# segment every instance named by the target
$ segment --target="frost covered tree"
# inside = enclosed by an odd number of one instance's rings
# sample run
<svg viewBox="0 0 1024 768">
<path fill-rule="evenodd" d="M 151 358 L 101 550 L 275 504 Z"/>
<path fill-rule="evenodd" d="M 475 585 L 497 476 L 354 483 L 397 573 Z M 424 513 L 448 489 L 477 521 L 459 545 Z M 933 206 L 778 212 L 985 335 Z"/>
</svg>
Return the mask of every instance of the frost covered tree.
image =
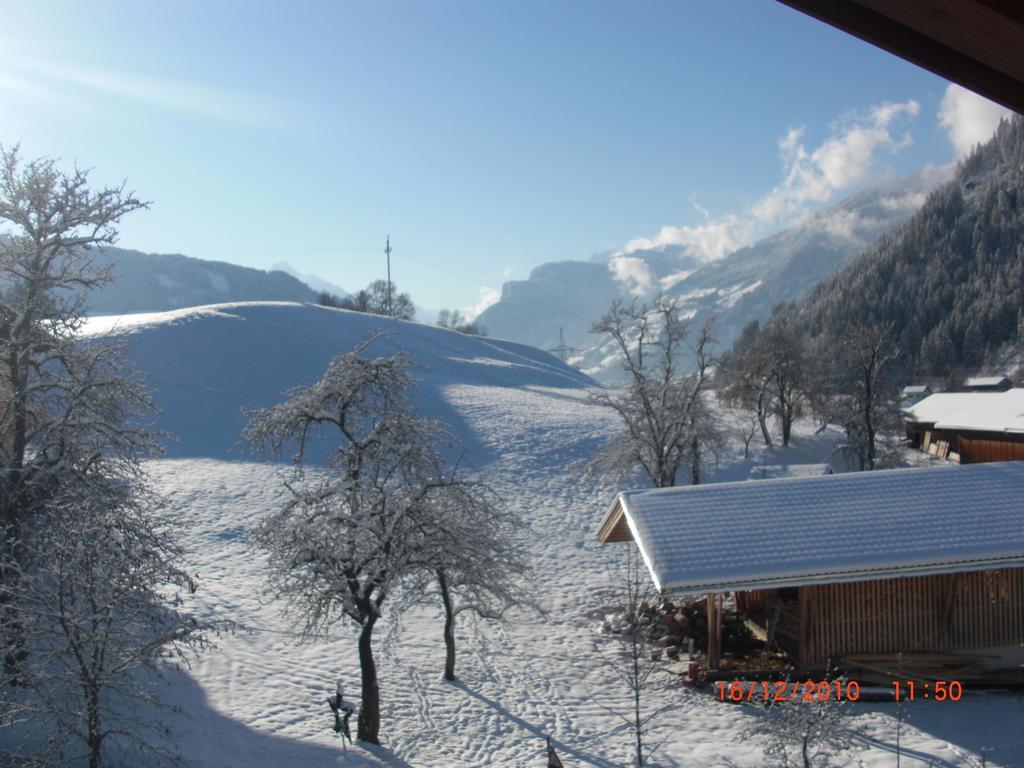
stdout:
<svg viewBox="0 0 1024 768">
<path fill-rule="evenodd" d="M 700 482 L 701 467 L 711 449 L 718 445 L 719 429 L 706 399 L 712 365 L 711 346 L 713 342 L 710 323 L 705 323 L 691 345 L 689 325 L 683 317 L 678 300 L 659 296 L 650 303 L 617 299 L 601 319 L 592 327 L 592 332 L 606 335 L 613 341 L 627 376 L 623 386 L 594 393 L 592 401 L 613 409 L 620 416 L 624 430 L 621 436 L 613 439 L 603 457 L 605 466 L 620 471 L 641 468 L 657 488 L 675 485 L 680 468 L 689 466 L 692 483 Z M 682 357 L 688 349 L 696 365 L 693 371 L 682 371 Z"/>
<path fill-rule="evenodd" d="M 768 426 L 768 420 L 773 409 L 771 359 L 759 342 L 760 326 L 756 319 L 746 326 L 737 338 L 732 348 L 723 358 L 716 375 L 716 383 L 724 401 L 732 405 L 743 408 L 752 414 L 760 430 L 765 447 L 771 447 L 773 443 Z"/>
<path fill-rule="evenodd" d="M 448 482 L 432 490 L 426 500 L 430 508 L 426 518 L 434 551 L 429 558 L 434 561 L 433 575 L 444 614 L 443 634 L 445 645 L 444 679 L 455 680 L 456 647 L 455 626 L 459 614 L 471 613 L 485 619 L 502 620 L 510 609 L 523 608 L 540 612 L 540 607 L 531 597 L 526 581 L 532 571 L 519 540 L 527 527 L 520 518 L 505 507 L 490 488 L 483 484 L 463 481 L 452 475 Z"/>
<path fill-rule="evenodd" d="M 741 735 L 743 740 L 756 739 L 763 740 L 763 753 L 766 765 L 776 768 L 826 768 L 847 764 L 850 751 L 855 748 L 854 731 L 850 726 L 848 703 L 831 700 L 818 701 L 793 701 L 771 702 L 761 709 L 756 722 Z"/>
<path fill-rule="evenodd" d="M 141 402 L 139 391 L 116 367 L 114 352 L 99 345 L 85 347 L 77 341 L 87 292 L 111 280 L 109 271 L 96 267 L 90 257 L 90 247 L 114 242 L 119 218 L 146 205 L 122 187 L 93 190 L 88 183 L 88 172 L 80 169 L 65 175 L 51 159 L 23 161 L 17 148 L 0 147 L 0 379 L 6 391 L 0 406 L 0 521 L 3 527 L 3 562 L 0 566 L 0 583 L 9 587 L 13 571 L 25 566 L 22 529 L 63 474 L 70 469 L 101 475 L 132 472 L 135 452 L 149 440 L 120 416 Z M 4 663 L 9 669 L 22 654 L 16 624 L 3 609 L 1 639 L 4 644 Z M 88 441 L 97 447 L 91 453 L 80 449 Z"/>
<path fill-rule="evenodd" d="M 650 608 L 659 598 L 646 577 L 645 568 L 639 553 L 634 547 L 629 547 L 624 564 L 613 576 L 617 585 L 611 596 L 615 613 L 605 625 L 612 633 L 612 648 L 600 649 L 606 666 L 612 673 L 619 685 L 619 690 L 627 693 L 627 706 L 607 704 L 608 691 L 603 691 L 601 696 L 592 696 L 599 705 L 620 720 L 630 733 L 632 740 L 631 750 L 634 766 L 644 766 L 660 744 L 651 744 L 648 737 L 651 724 L 655 719 L 674 706 L 670 703 L 650 708 L 647 693 L 664 669 L 659 650 L 655 653 L 650 631 L 656 620 Z"/>
<path fill-rule="evenodd" d="M 860 326 L 852 323 L 840 339 L 840 346 L 835 364 L 838 392 L 836 411 L 851 443 L 856 448 L 861 470 L 871 471 L 888 462 L 893 450 L 886 435 L 896 435 L 902 425 L 898 389 L 895 383 L 887 374 L 899 355 L 899 350 L 892 340 L 892 326 Z"/>
<path fill-rule="evenodd" d="M 358 738 L 379 744 L 380 692 L 372 645 L 373 631 L 387 601 L 407 583 L 427 575 L 441 584 L 450 623 L 460 608 L 476 607 L 487 613 L 515 596 L 513 573 L 523 561 L 509 538 L 519 523 L 493 505 L 481 486 L 463 480 L 445 463 L 443 451 L 448 439 L 440 425 L 418 413 L 411 399 L 410 359 L 403 352 L 374 358 L 368 352 L 378 333 L 332 361 L 323 377 L 312 385 L 291 391 L 282 404 L 252 413 L 244 435 L 254 447 L 279 457 L 294 449 L 295 475 L 288 484 L 290 497 L 285 505 L 262 522 L 256 538 L 270 553 L 273 582 L 305 633 L 314 634 L 344 619 L 357 625 L 362 701 L 358 722 Z M 314 438 L 325 437 L 331 447 L 321 470 L 308 468 Z"/>
<path fill-rule="evenodd" d="M 415 307 L 411 298 L 408 293 L 399 293 L 396 285 L 383 280 L 375 280 L 366 289 L 362 289 L 352 296 L 342 300 L 339 305 L 342 308 L 373 314 L 393 317 L 398 319 L 411 320 L 415 318 Z"/>
<path fill-rule="evenodd" d="M 15 575 L 4 590 L 19 625 L 26 654 L 17 668 L 17 686 L 4 685 L 2 725 L 21 737 L 9 757 L 20 761 L 43 760 L 50 764 L 70 764 L 81 760 L 93 768 L 116 763 L 135 764 L 149 758 L 175 763 L 170 731 L 158 720 L 160 680 L 169 661 L 185 661 L 208 645 L 211 633 L 228 625 L 197 620 L 183 608 L 184 596 L 195 591 L 195 583 L 181 565 L 181 552 L 172 535 L 172 521 L 154 513 L 154 501 L 143 487 L 114 478 L 104 481 L 77 474 L 48 499 L 44 509 L 34 515 L 24 544 L 29 555 L 27 564 L 9 564 Z"/>
<path fill-rule="evenodd" d="M 773 308 L 773 316 L 759 336 L 759 344 L 767 361 L 770 389 L 775 412 L 780 428 L 783 448 L 789 446 L 793 423 L 800 416 L 807 397 L 809 369 L 809 360 L 805 341 L 793 321 L 794 305 L 784 305 Z"/>
<path fill-rule="evenodd" d="M 111 279 L 108 272 L 93 266 L 90 247 L 114 241 L 119 217 L 144 205 L 122 187 L 92 191 L 86 171 L 61 172 L 52 160 L 21 161 L 17 149 L 0 149 L 0 378 L 6 391 L 0 406 L 0 599 L 4 661 L 2 717 L 12 733 L 25 736 L 23 757 L 85 758 L 92 765 L 101 765 L 112 748 L 164 747 L 148 738 L 138 713 L 154 700 L 146 677 L 158 671 L 165 653 L 203 645 L 208 627 L 180 610 L 180 593 L 193 588 L 165 526 L 154 514 L 141 464 L 155 449 L 154 437 L 144 426 L 152 405 L 139 380 L 112 344 L 79 338 L 87 292 Z"/>
</svg>

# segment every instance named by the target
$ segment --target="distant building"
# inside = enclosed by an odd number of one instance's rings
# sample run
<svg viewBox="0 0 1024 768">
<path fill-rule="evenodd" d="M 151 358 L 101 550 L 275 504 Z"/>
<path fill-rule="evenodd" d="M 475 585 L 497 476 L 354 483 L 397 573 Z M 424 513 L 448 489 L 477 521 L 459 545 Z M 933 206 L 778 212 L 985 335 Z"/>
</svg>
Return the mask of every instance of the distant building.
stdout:
<svg viewBox="0 0 1024 768">
<path fill-rule="evenodd" d="M 991 376 L 987 377 L 973 377 L 967 378 L 963 387 L 963 391 L 974 392 L 1003 392 L 1012 388 L 1012 383 L 1006 376 Z"/>
<path fill-rule="evenodd" d="M 912 446 L 930 454 L 964 464 L 985 462 L 1024 460 L 1024 387 L 1001 391 L 980 391 L 933 394 L 904 411 L 907 438 Z"/>
<path fill-rule="evenodd" d="M 601 543 L 632 542 L 638 547 L 656 589 L 665 594 L 708 596 L 708 666 L 720 667 L 722 602 L 730 592 L 749 613 L 763 616 L 766 632 L 806 669 L 822 670 L 830 663 L 854 665 L 868 656 L 897 658 L 896 654 L 963 654 L 1018 679 L 1017 662 L 1005 656 L 1006 648 L 1024 643 L 1024 527 L 1021 523 L 1021 501 L 1024 497 L 1024 462 L 863 472 L 751 482 L 739 482 L 620 492 L 608 510 L 597 533 Z"/>
<path fill-rule="evenodd" d="M 905 408 L 909 407 L 924 399 L 933 393 L 929 385 L 911 385 L 903 388 L 900 395 L 901 406 Z"/>
<path fill-rule="evenodd" d="M 818 464 L 765 465 L 754 467 L 748 476 L 748 480 L 759 480 L 830 475 L 834 473 L 833 467 L 827 463 Z"/>
</svg>

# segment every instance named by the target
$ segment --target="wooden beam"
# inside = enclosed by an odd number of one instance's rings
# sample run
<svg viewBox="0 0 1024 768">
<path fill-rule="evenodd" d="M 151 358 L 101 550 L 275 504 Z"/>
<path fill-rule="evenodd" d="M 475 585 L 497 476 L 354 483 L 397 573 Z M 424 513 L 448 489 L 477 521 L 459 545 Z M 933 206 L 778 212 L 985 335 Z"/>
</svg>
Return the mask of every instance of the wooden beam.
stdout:
<svg viewBox="0 0 1024 768">
<path fill-rule="evenodd" d="M 913 10 L 914 3 L 879 7 L 890 9 L 888 14 L 867 6 L 875 4 L 856 0 L 777 0 L 780 2 L 974 91 L 1017 112 L 1024 112 L 1024 84 L 1019 77 L 999 69 L 975 55 L 961 51 L 952 44 L 925 33 L 927 26 L 923 20 L 941 19 L 940 8 L 919 7 L 912 16 L 911 27 L 896 20 L 894 11 L 904 6 Z M 959 25 L 947 24 L 953 31 L 954 36 L 965 40 L 978 32 L 970 24 L 984 24 L 982 32 L 990 31 L 990 18 L 1005 19 L 999 26 L 1003 31 L 1019 27 L 1015 19 L 1001 14 L 990 6 L 960 0 L 955 4 L 962 13 Z M 1012 61 L 1017 51 L 998 51 L 998 46 L 988 46 Z"/>
<path fill-rule="evenodd" d="M 707 597 L 708 641 L 708 669 L 716 669 L 720 666 L 721 646 L 721 607 L 718 594 L 709 593 Z"/>
</svg>

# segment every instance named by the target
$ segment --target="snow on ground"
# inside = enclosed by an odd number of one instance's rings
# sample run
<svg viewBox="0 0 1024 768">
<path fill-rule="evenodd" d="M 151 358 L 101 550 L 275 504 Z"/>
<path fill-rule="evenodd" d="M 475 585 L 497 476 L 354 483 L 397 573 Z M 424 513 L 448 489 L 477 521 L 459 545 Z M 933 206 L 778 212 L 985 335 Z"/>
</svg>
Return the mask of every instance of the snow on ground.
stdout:
<svg viewBox="0 0 1024 768">
<path fill-rule="evenodd" d="M 184 710 L 173 722 L 187 766 L 294 766 L 543 766 L 545 736 L 550 735 L 566 767 L 630 765 L 630 735 L 607 707 L 625 708 L 625 693 L 599 651 L 609 642 L 598 630 L 612 563 L 624 550 L 596 543 L 596 527 L 614 492 L 581 469 L 614 427 L 610 415 L 586 401 L 588 381 L 537 350 L 408 324 L 390 323 L 394 343 L 429 364 L 417 397 L 438 416 L 446 419 L 471 447 L 471 463 L 533 527 L 527 542 L 536 568 L 534 595 L 550 609 L 546 618 L 517 614 L 506 626 L 461 617 L 457 630 L 459 683 L 442 681 L 443 646 L 438 612 L 422 607 L 378 624 L 376 646 L 381 678 L 383 748 L 343 747 L 333 733 L 326 699 L 340 677 L 351 697 L 359 690 L 354 637 L 341 625 L 330 637 L 301 643 L 268 596 L 263 555 L 249 546 L 247 531 L 281 497 L 279 467 L 229 455 L 239 407 L 267 404 L 284 388 L 313 380 L 329 358 L 360 339 L 377 319 L 296 305 L 231 305 L 162 320 L 152 316 L 126 334 L 132 358 L 163 381 L 153 381 L 165 413 L 160 424 L 181 434 L 171 458 L 150 463 L 152 477 L 179 519 L 189 559 L 200 580 L 197 607 L 206 614 L 240 621 L 248 630 L 221 639 L 218 647 L 172 678 L 172 697 Z M 980 766 L 981 747 L 1000 747 L 988 755 L 988 765 L 1020 765 L 1024 718 L 1024 698 L 970 693 L 959 704 L 917 703 L 906 706 L 901 738 L 904 765 Z M 673 705 L 656 723 L 651 740 L 667 739 L 652 763 L 663 766 L 761 766 L 761 745 L 740 737 L 755 715 L 751 708 L 718 702 L 712 692 L 687 690 L 665 677 L 651 694 L 652 706 Z M 896 727 L 893 704 L 860 704 L 853 718 L 867 749 L 852 756 L 851 765 L 894 766 Z M 790 451 L 759 452 L 748 460 L 730 460 L 714 479 L 740 479 L 758 464 L 823 461 L 837 436 L 802 430 Z M 207 416 L 209 422 L 186 417 L 189 406 Z M 229 364 L 214 359 L 231 351 Z"/>
</svg>

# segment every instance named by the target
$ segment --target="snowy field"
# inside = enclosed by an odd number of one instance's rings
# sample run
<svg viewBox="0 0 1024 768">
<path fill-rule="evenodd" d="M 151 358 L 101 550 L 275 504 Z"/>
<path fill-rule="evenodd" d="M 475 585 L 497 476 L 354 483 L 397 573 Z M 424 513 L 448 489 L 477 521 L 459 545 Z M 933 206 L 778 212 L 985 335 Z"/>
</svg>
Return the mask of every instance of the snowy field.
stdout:
<svg viewBox="0 0 1024 768">
<path fill-rule="evenodd" d="M 207 615 L 239 621 L 247 630 L 224 638 L 187 671 L 172 673 L 169 696 L 183 711 L 173 721 L 186 766 L 253 768 L 291 766 L 538 766 L 545 766 L 544 738 L 550 736 L 566 766 L 630 766 L 630 735 L 609 708 L 625 708 L 625 694 L 600 651 L 608 639 L 598 632 L 612 567 L 622 548 L 597 544 L 595 530 L 615 491 L 583 473 L 583 466 L 615 427 L 609 415 L 586 401 L 589 380 L 544 354 L 520 345 L 466 337 L 448 331 L 313 307 L 247 304 L 92 322 L 91 332 L 123 335 L 137 364 L 149 375 L 163 411 L 159 426 L 178 435 L 168 458 L 150 463 L 152 478 L 177 517 L 190 562 L 199 579 L 198 608 Z M 536 568 L 535 595 L 550 611 L 545 618 L 517 614 L 505 625 L 459 617 L 457 683 L 444 683 L 440 612 L 423 608 L 385 617 L 375 633 L 382 697 L 382 748 L 347 747 L 333 734 L 326 700 L 339 677 L 354 696 L 359 681 L 354 636 L 340 624 L 331 636 L 300 643 L 281 614 L 281 605 L 267 599 L 265 558 L 248 544 L 247 532 L 281 497 L 280 467 L 253 461 L 234 447 L 240 407 L 267 406 L 284 389 L 314 380 L 330 358 L 384 324 L 394 343 L 424 364 L 418 396 L 423 408 L 447 422 L 468 445 L 470 463 L 533 527 L 527 543 Z M 987 765 L 1024 765 L 1024 697 L 968 693 L 960 703 L 913 702 L 904 709 L 901 766 L 980 766 L 987 747 Z M 672 705 L 656 722 L 650 741 L 665 741 L 651 764 L 663 766 L 762 766 L 761 743 L 740 737 L 757 714 L 745 706 L 719 703 L 711 692 L 687 690 L 667 677 L 648 694 L 651 707 Z M 863 703 L 852 710 L 862 749 L 850 755 L 848 765 L 895 766 L 896 725 L 893 705 Z M 803 431 L 790 451 L 728 462 L 714 480 L 744 479 L 759 461 L 771 465 L 823 461 L 836 435 L 813 436 Z"/>
</svg>

